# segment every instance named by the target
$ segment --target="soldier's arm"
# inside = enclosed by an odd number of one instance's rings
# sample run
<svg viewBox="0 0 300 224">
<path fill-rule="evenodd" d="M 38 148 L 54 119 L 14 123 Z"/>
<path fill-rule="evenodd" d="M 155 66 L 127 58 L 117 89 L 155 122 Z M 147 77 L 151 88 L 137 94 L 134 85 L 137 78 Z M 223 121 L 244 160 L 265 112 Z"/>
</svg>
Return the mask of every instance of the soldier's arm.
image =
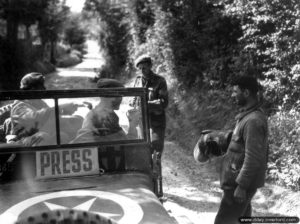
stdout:
<svg viewBox="0 0 300 224">
<path fill-rule="evenodd" d="M 158 98 L 154 100 L 150 101 L 148 101 L 150 111 L 151 110 L 164 110 L 168 105 L 168 93 L 167 84 L 165 80 L 166 79 L 162 79 L 159 84 L 158 91 Z"/>
<path fill-rule="evenodd" d="M 255 179 L 258 172 L 261 172 L 261 169 L 264 168 L 266 161 L 266 156 L 267 152 L 266 144 L 267 132 L 266 127 L 262 120 L 257 118 L 252 118 L 246 122 L 243 133 L 244 137 L 245 147 L 245 156 L 243 165 L 239 174 L 236 181 L 242 189 L 247 189 L 249 186 Z"/>
</svg>

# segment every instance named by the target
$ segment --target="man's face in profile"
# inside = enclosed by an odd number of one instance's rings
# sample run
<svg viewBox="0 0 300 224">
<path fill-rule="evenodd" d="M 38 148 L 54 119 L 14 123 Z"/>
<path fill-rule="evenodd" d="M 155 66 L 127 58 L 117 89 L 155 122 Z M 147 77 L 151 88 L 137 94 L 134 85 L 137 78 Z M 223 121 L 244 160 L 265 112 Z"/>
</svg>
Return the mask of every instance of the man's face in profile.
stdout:
<svg viewBox="0 0 300 224">
<path fill-rule="evenodd" d="M 242 107 L 245 106 L 247 101 L 245 95 L 245 90 L 240 89 L 240 87 L 236 85 L 234 87 L 233 85 L 232 95 L 231 95 L 234 101 L 237 105 Z"/>
<path fill-rule="evenodd" d="M 148 77 L 151 73 L 151 64 L 147 62 L 143 62 L 145 63 L 140 63 L 138 66 L 138 68 L 141 72 L 144 77 Z"/>
</svg>

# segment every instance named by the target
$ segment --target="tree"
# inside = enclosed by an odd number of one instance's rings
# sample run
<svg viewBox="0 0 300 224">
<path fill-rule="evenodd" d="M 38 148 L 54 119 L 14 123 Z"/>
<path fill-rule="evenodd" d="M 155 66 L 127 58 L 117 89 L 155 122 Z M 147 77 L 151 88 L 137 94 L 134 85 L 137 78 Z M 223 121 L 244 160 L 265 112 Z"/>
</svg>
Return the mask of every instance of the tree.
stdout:
<svg viewBox="0 0 300 224">
<path fill-rule="evenodd" d="M 180 83 L 186 88 L 197 87 L 197 88 L 214 83 L 214 85 L 225 86 L 229 79 L 232 73 L 232 60 L 237 54 L 239 46 L 238 40 L 242 33 L 240 27 L 240 21 L 236 16 L 226 15 L 223 11 L 223 6 L 206 1 L 192 0 L 187 1 L 175 0 L 170 0 L 158 1 L 154 1 L 157 6 L 156 8 L 160 8 L 160 12 L 156 13 L 156 18 L 160 18 L 159 13 L 167 14 L 167 20 L 162 24 L 167 24 L 168 28 L 167 32 L 168 38 L 162 45 L 170 46 L 174 56 L 174 72 Z M 158 26 L 154 32 L 161 32 L 160 29 L 165 29 Z M 165 47 L 159 47 L 162 49 Z"/>
<path fill-rule="evenodd" d="M 132 8 L 136 15 L 136 21 L 137 27 L 134 28 L 137 29 L 137 35 L 139 39 L 140 44 L 146 42 L 146 33 L 149 28 L 150 27 L 154 25 L 155 19 L 154 11 L 149 0 L 136 0 L 133 5 Z"/>
<path fill-rule="evenodd" d="M 128 44 L 131 40 L 130 29 L 130 20 L 127 19 L 128 14 L 126 11 L 126 1 L 118 1 L 118 3 L 114 3 L 113 1 L 105 0 L 91 0 L 85 2 L 84 10 L 95 13 L 100 18 L 99 25 L 101 28 L 99 35 L 99 43 L 103 51 L 106 55 L 106 69 L 105 73 L 115 77 L 119 75 L 124 69 L 126 65 L 129 55 Z"/>
<path fill-rule="evenodd" d="M 4 18 L 7 22 L 7 40 L 10 40 L 16 47 L 17 41 L 18 27 L 20 23 L 24 24 L 28 28 L 42 17 L 44 11 L 47 7 L 49 0 L 44 1 L 32 0 L 0 0 L 0 8 L 3 8 L 0 12 L 0 17 Z"/>
<path fill-rule="evenodd" d="M 49 2 L 48 6 L 39 22 L 39 29 L 43 47 L 45 47 L 47 43 L 50 43 L 50 61 L 53 65 L 54 64 L 56 63 L 55 54 L 55 49 L 56 43 L 58 40 L 63 31 L 63 25 L 70 11 L 69 7 L 66 6 L 64 1 L 62 2 L 59 0 L 48 0 Z"/>
<path fill-rule="evenodd" d="M 6 37 L 4 41 L 6 46 L 1 49 L 4 54 L 5 73 L 10 75 L 2 77 L 2 81 L 6 84 L 6 88 L 18 88 L 18 85 L 15 81 L 22 72 L 25 65 L 24 59 L 19 49 L 18 40 L 18 29 L 20 24 L 24 24 L 28 30 L 29 26 L 35 23 L 43 14 L 44 9 L 47 7 L 47 1 L 31 0 L 0 0 L 0 19 L 4 19 L 6 22 Z"/>
<path fill-rule="evenodd" d="M 68 22 L 66 23 L 64 32 L 65 38 L 64 36 L 65 41 L 71 45 L 81 45 L 85 43 L 86 39 L 86 30 L 81 26 L 80 19 L 81 19 L 80 15 L 74 14 L 68 18 Z"/>
<path fill-rule="evenodd" d="M 237 58 L 235 67 L 238 73 L 253 73 L 260 74 L 259 78 L 263 79 L 267 92 L 267 96 L 270 101 L 277 104 L 283 103 L 284 96 L 289 95 L 287 102 L 291 105 L 299 99 L 299 82 L 297 69 L 299 62 L 300 49 L 299 34 L 300 2 L 296 0 L 286 0 L 282 1 L 278 0 L 263 0 L 255 1 L 235 0 L 230 3 L 223 1 L 227 13 L 239 17 L 242 21 L 242 27 L 243 34 L 239 41 L 240 45 L 240 56 Z"/>
</svg>

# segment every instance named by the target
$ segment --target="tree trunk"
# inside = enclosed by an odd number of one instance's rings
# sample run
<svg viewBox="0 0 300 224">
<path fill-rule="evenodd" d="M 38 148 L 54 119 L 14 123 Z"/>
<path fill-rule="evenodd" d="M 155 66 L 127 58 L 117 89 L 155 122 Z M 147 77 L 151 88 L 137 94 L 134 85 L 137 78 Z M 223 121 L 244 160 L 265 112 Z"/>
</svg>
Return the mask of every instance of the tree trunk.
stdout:
<svg viewBox="0 0 300 224">
<path fill-rule="evenodd" d="M 7 37 L 8 42 L 12 44 L 11 47 L 13 47 L 16 49 L 17 49 L 18 31 L 18 24 L 19 22 L 17 18 L 15 17 L 13 9 L 14 9 L 14 6 L 16 6 L 17 2 L 16 0 L 9 0 L 9 4 L 8 8 L 11 9 L 8 11 L 7 22 L 7 34 L 6 39 Z"/>
<path fill-rule="evenodd" d="M 18 21 L 14 20 L 10 14 L 7 19 L 7 37 L 6 35 L 7 40 L 10 45 L 11 48 L 15 49 L 14 52 L 15 53 L 17 48 L 18 36 Z"/>
<path fill-rule="evenodd" d="M 51 43 L 50 48 L 51 46 L 50 53 L 50 61 L 54 66 L 56 63 L 55 54 L 55 50 L 56 42 L 55 41 L 51 41 Z"/>
<path fill-rule="evenodd" d="M 9 7 L 10 11 L 8 13 L 6 21 L 6 27 L 7 31 L 6 38 L 7 48 L 6 46 L 7 52 L 5 62 L 5 67 L 6 67 L 5 71 L 10 75 L 6 75 L 4 81 L 3 85 L 5 86 L 5 89 L 18 89 L 18 82 L 15 81 L 18 80 L 19 65 L 18 62 L 18 28 L 19 22 L 17 18 L 15 16 L 13 11 L 14 7 L 17 3 L 17 1 L 15 0 L 9 0 Z"/>
<path fill-rule="evenodd" d="M 30 25 L 26 25 L 26 41 L 31 42 L 32 42 L 31 38 L 32 38 L 30 30 Z"/>
</svg>

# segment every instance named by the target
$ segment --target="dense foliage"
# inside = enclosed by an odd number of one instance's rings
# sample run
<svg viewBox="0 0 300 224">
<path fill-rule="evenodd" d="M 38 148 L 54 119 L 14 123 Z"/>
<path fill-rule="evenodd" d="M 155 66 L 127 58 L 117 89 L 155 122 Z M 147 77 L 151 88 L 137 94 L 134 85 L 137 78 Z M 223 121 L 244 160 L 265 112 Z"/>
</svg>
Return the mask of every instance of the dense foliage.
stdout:
<svg viewBox="0 0 300 224">
<path fill-rule="evenodd" d="M 18 40 L 18 28 L 22 23 L 26 28 L 26 34 L 28 35 L 29 27 L 34 24 L 36 20 L 40 19 L 47 5 L 47 1 L 25 0 L 17 1 L 13 0 L 13 1 L 0 0 L 0 20 L 5 21 L 1 24 L 6 27 L 4 34 L 1 38 L 0 41 L 1 52 L 0 56 L 2 59 L 1 73 L 0 80 L 2 84 L 2 88 L 17 88 L 18 84 L 13 81 L 16 79 L 18 80 L 18 74 L 20 74 L 26 65 L 26 62 L 22 59 L 27 57 L 23 53 L 22 48 Z"/>
<path fill-rule="evenodd" d="M 79 21 L 77 20 L 71 22 L 70 12 L 69 8 L 65 5 L 65 1 L 57 0 L 9 0 L 0 0 L 0 75 L 1 89 L 18 89 L 20 78 L 27 72 L 37 71 L 42 72 L 48 72 L 53 71 L 57 56 L 57 43 L 61 42 L 65 36 L 67 41 L 71 42 L 67 44 L 73 45 L 74 41 L 81 44 L 85 41 L 84 34 L 78 25 Z M 75 28 L 77 35 L 72 36 L 73 39 L 68 38 Z M 67 26 L 67 32 L 64 31 Z"/>
<path fill-rule="evenodd" d="M 102 69 L 101 74 L 102 77 L 115 77 L 123 71 L 125 67 L 127 62 L 128 54 L 127 46 L 131 38 L 128 32 L 129 28 L 129 24 L 125 21 L 126 13 L 118 4 L 116 5 L 107 0 L 91 0 L 86 2 L 85 7 L 85 11 L 90 13 L 98 18 L 100 22 L 99 26 L 101 27 L 98 39 L 106 59 L 106 66 Z"/>
<path fill-rule="evenodd" d="M 55 47 L 60 35 L 62 34 L 64 22 L 66 19 L 69 12 L 69 9 L 63 4 L 61 4 L 59 0 L 55 0 L 53 1 L 49 1 L 49 3 L 47 7 L 44 12 L 44 15 L 39 22 L 39 31 L 43 48 L 46 47 L 47 43 L 51 44 L 50 45 L 50 62 L 54 64 L 56 63 L 55 54 Z"/>
<path fill-rule="evenodd" d="M 300 189 L 300 165 L 299 161 L 300 155 L 300 114 L 299 110 L 293 108 L 289 110 L 285 110 L 284 108 L 280 108 L 269 120 L 270 138 L 270 142 L 269 149 L 270 147 L 269 170 L 269 178 L 277 183 L 285 185 L 299 191 Z"/>
<path fill-rule="evenodd" d="M 299 98 L 299 91 L 295 87 L 299 86 L 299 66 L 300 40 L 299 31 L 300 25 L 299 21 L 300 15 L 300 3 L 296 0 L 292 0 L 278 1 L 280 0 L 271 1 L 260 0 L 258 1 L 235 1 L 231 4 L 224 4 L 226 14 L 234 15 L 240 18 L 242 22 L 243 35 L 240 39 L 241 48 L 243 56 L 246 60 L 243 60 L 241 64 L 236 68 L 239 69 L 242 65 L 250 68 L 261 74 L 259 78 L 264 79 L 263 83 L 266 89 L 266 97 L 275 104 L 282 104 L 287 93 L 288 97 L 287 102 L 291 107 Z"/>
<path fill-rule="evenodd" d="M 70 46 L 76 48 L 74 49 L 82 50 L 84 49 L 84 45 L 86 41 L 87 38 L 86 37 L 87 30 L 82 26 L 80 21 L 82 18 L 80 14 L 73 14 L 72 16 L 71 14 L 65 25 L 64 34 L 64 38 L 65 42 L 69 44 Z"/>
</svg>

